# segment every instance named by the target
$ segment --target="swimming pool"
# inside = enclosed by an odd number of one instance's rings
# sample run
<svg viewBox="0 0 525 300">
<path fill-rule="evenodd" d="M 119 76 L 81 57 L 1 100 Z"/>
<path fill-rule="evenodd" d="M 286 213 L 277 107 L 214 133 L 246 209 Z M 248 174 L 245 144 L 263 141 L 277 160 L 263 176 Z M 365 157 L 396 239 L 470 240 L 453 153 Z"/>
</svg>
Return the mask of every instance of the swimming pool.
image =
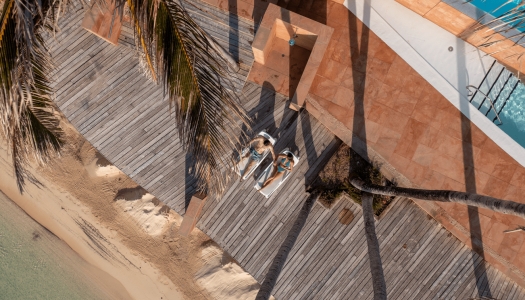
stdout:
<svg viewBox="0 0 525 300">
<path fill-rule="evenodd" d="M 505 13 L 512 9 L 517 7 L 523 0 L 514 0 L 510 1 L 506 0 L 473 0 L 469 3 L 486 13 L 488 13 L 497 18 L 501 16 Z M 525 24 L 521 24 L 515 28 L 521 32 L 525 32 Z M 519 21 L 508 19 L 510 20 L 503 20 L 507 22 L 514 25 L 519 23 Z M 525 10 L 523 6 L 520 10 Z"/>
<path fill-rule="evenodd" d="M 485 12 L 490 13 L 492 14 L 498 7 L 504 4 L 505 4 L 505 5 L 494 14 L 494 16 L 498 16 L 507 11 L 517 6 L 521 1 L 522 0 L 515 0 L 511 1 L 505 0 L 472 0 L 470 3 Z M 506 4 L 505 3 L 507 2 L 510 2 Z"/>
<path fill-rule="evenodd" d="M 470 102 L 491 121 L 521 146 L 525 149 L 525 86 L 509 71 L 501 66 L 491 68 L 484 81 L 479 87 L 478 93 L 475 89 L 470 89 L 473 93 Z M 493 100 L 493 108 L 489 99 Z M 489 96 L 486 99 L 485 95 Z"/>
</svg>

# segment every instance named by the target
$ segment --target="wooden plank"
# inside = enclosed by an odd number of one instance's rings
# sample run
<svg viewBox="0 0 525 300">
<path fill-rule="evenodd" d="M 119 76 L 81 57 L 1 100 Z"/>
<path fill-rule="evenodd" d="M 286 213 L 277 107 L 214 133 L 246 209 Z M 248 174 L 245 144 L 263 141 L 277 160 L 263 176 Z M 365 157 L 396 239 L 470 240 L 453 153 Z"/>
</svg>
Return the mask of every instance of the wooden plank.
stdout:
<svg viewBox="0 0 525 300">
<path fill-rule="evenodd" d="M 324 267 L 332 264 L 330 259 L 326 258 L 327 254 L 332 259 L 341 259 L 336 255 L 330 255 L 333 253 L 343 253 L 341 252 L 332 252 L 342 245 L 339 243 L 330 243 L 331 238 L 330 231 L 334 226 L 345 226 L 338 223 L 335 216 L 339 213 L 340 209 L 327 210 L 322 208 L 318 204 L 318 210 L 322 213 L 319 218 L 312 218 L 312 220 L 324 219 L 328 224 L 321 225 L 311 221 L 312 225 L 306 230 L 303 236 L 298 240 L 297 250 L 290 254 L 296 263 L 291 265 L 292 259 L 283 269 L 283 273 L 281 278 L 285 279 L 293 276 L 303 282 L 305 286 L 309 286 L 312 280 L 317 280 L 319 276 L 323 276 Z M 353 221 L 354 226 L 357 221 L 357 219 Z M 327 213 L 330 217 L 325 217 Z"/>
<path fill-rule="evenodd" d="M 336 249 L 337 253 L 341 253 L 342 258 L 343 257 L 351 258 L 342 261 L 337 256 L 329 262 L 332 265 L 336 265 L 332 269 L 328 269 L 328 273 L 323 281 L 324 281 L 323 285 L 318 293 L 321 300 L 324 297 L 329 297 L 332 289 L 332 285 L 337 283 L 336 279 L 342 278 L 339 274 L 343 272 L 355 261 L 357 253 L 361 251 L 362 246 L 365 242 L 365 237 L 363 233 L 364 226 L 362 218 L 362 212 L 359 206 L 356 215 L 355 213 L 356 222 L 349 232 L 344 232 L 336 241 L 338 245 Z M 355 243 L 344 245 L 342 242 L 343 238 L 348 235 L 356 237 Z M 350 280 L 348 277 L 344 277 L 345 284 Z"/>
<path fill-rule="evenodd" d="M 352 285 L 359 286 L 359 283 L 363 282 L 364 279 L 360 279 L 360 274 L 366 275 L 369 274 L 369 268 L 367 264 L 359 260 L 355 262 L 354 261 L 354 265 L 346 266 L 346 268 L 355 270 L 351 274 L 351 278 L 347 283 L 347 285 Z M 406 222 L 401 221 L 397 218 L 393 218 L 387 221 L 391 222 L 388 226 L 393 233 L 397 233 L 400 228 L 405 228 Z M 364 231 L 361 232 L 360 241 L 356 244 L 366 245 L 366 239 L 364 235 Z M 376 231 L 379 233 L 381 233 L 386 224 L 385 223 L 381 224 L 377 224 Z M 402 203 L 398 209 L 404 208 L 403 211 L 410 211 L 411 207 L 408 208 L 404 207 L 407 203 Z M 362 249 L 361 254 L 363 256 L 367 256 L 367 250 L 366 246 Z M 370 284 L 370 280 L 367 278 L 364 282 Z M 384 262 L 388 263 L 388 260 L 385 259 Z M 386 239 L 387 243 L 390 240 Z M 341 292 L 345 294 L 347 293 Z M 358 291 L 357 289 L 354 290 Z M 380 242 L 383 243 L 383 241 Z"/>
<path fill-rule="evenodd" d="M 458 260 L 466 259 L 470 259 L 470 254 L 466 251 L 460 251 L 458 255 L 453 255 L 451 260 L 441 266 L 438 267 L 435 273 L 433 273 L 432 277 L 428 277 L 427 281 L 423 281 L 424 285 L 424 293 L 421 297 L 429 297 L 437 292 L 440 285 L 445 284 L 447 273 L 457 264 Z M 464 247 L 460 247 L 460 249 L 464 250 Z M 433 271 L 430 268 L 429 271 Z"/>
<path fill-rule="evenodd" d="M 351 263 L 346 265 L 342 271 L 345 272 L 346 270 L 346 274 L 338 276 L 348 277 L 349 279 L 346 283 L 346 285 L 352 285 L 356 282 L 359 271 L 369 272 L 368 268 L 368 264 L 366 264 L 366 260 L 362 259 L 367 255 L 367 251 L 366 247 L 356 247 L 354 257 L 356 258 Z M 405 218 L 400 219 L 395 216 L 398 214 L 391 214 L 395 217 L 390 220 L 391 223 L 388 227 L 395 231 L 403 225 Z M 352 245 L 366 245 L 366 239 L 363 233 L 363 227 L 361 233 L 359 239 L 352 241 Z M 380 232 L 382 227 L 386 225 L 384 221 L 384 223 L 378 223 L 377 228 Z M 338 277 L 336 273 L 331 279 Z M 346 237 L 345 237 L 342 242 L 344 244 Z"/>
<path fill-rule="evenodd" d="M 82 13 L 80 10 L 63 19 L 68 37 L 50 44 L 58 66 L 56 72 L 57 104 L 75 127 L 107 158 L 141 185 L 180 214 L 185 214 L 185 198 L 195 191 L 196 178 L 186 178 L 186 155 L 176 134 L 176 127 L 167 110 L 167 103 L 160 86 L 156 86 L 143 77 L 138 69 L 132 28 L 124 23 L 121 39 L 126 45 L 114 47 L 105 44 L 79 28 Z M 298 114 L 287 109 L 288 98 L 249 82 L 244 82 L 253 61 L 250 43 L 253 36 L 254 23 L 230 19 L 229 14 L 196 0 L 200 9 L 190 5 L 190 15 L 226 49 L 234 52 L 243 62 L 239 71 L 232 79 L 243 105 L 256 122 L 252 130 L 269 129 L 278 137 L 276 151 L 291 145 L 301 155 L 301 164 L 296 167 L 292 176 L 269 200 L 254 190 L 252 181 L 230 183 L 221 201 L 207 201 L 197 225 L 235 258 L 254 278 L 261 281 L 306 199 L 305 186 L 339 145 L 332 134 L 319 122 L 304 112 Z M 389 298 L 396 299 L 457 298 L 475 293 L 476 284 L 472 269 L 472 260 L 468 249 L 430 219 L 411 200 L 397 200 L 390 211 L 376 223 L 376 231 L 379 239 Z M 315 204 L 280 274 L 274 293 L 278 299 L 321 299 L 372 298 L 372 290 L 361 211 L 358 205 L 341 201 L 330 211 Z M 520 296 L 522 289 L 489 266 L 490 286 L 494 296 Z M 348 227 L 340 224 L 336 218 L 343 207 L 351 207 L 356 217 Z M 411 254 L 401 247 L 409 239 L 416 241 L 420 247 Z M 481 258 L 475 256 L 474 264 L 482 263 Z M 235 21 L 239 28 L 233 28 Z"/>
<path fill-rule="evenodd" d="M 386 278 L 391 278 L 390 285 L 395 286 L 393 282 L 396 278 L 395 274 L 403 274 L 409 262 L 417 253 L 411 253 L 405 250 L 404 247 L 410 241 L 416 241 L 418 245 L 425 237 L 425 235 L 428 231 L 430 226 L 424 226 L 430 224 L 425 224 L 422 222 L 427 220 L 425 214 L 418 214 L 423 215 L 414 220 L 413 224 L 407 229 L 403 230 L 402 233 L 396 235 L 394 240 L 389 241 L 379 240 L 384 273 Z M 358 284 L 355 289 L 360 291 L 359 294 L 363 296 L 368 297 L 374 293 L 370 285 L 364 285 L 364 282 L 370 282 L 371 278 L 370 273 L 364 273 L 367 275 L 357 280 Z M 419 251 L 420 247 L 416 250 Z"/>
<path fill-rule="evenodd" d="M 400 273 L 407 273 L 413 275 L 415 275 L 409 270 L 413 270 L 417 267 L 422 266 L 424 257 L 427 257 L 431 254 L 428 252 L 437 250 L 439 249 L 435 246 L 439 246 L 439 244 L 436 245 L 435 242 L 440 240 L 440 232 L 442 228 L 436 225 L 431 233 L 432 234 L 427 235 L 427 239 L 425 240 L 416 254 L 416 259 L 412 259 L 411 262 L 406 265 Z M 389 295 L 395 298 L 397 293 L 403 292 L 406 286 L 409 285 L 410 280 L 399 276 L 391 281 L 391 285 L 392 287 L 389 291 Z"/>
</svg>

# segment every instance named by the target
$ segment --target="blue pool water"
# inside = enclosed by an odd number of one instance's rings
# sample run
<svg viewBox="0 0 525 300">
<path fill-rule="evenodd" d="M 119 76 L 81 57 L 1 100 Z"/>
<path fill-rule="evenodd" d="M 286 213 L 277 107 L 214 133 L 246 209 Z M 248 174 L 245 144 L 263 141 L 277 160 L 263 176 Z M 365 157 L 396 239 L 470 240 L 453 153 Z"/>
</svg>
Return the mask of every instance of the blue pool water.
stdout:
<svg viewBox="0 0 525 300">
<path fill-rule="evenodd" d="M 511 0 L 513 1 L 505 0 L 472 0 L 470 3 L 475 6 L 479 9 L 486 13 L 488 13 L 495 17 L 499 17 L 510 10 L 518 6 L 523 0 Z M 518 21 L 508 19 L 503 21 L 513 25 L 517 25 L 516 29 L 522 32 L 525 32 L 525 24 L 521 23 Z M 521 6 L 520 10 L 525 10 L 525 7 Z"/>
<path fill-rule="evenodd" d="M 525 85 L 518 83 L 517 77 L 513 77 L 505 83 L 505 80 L 510 73 L 506 70 L 489 93 L 486 86 L 482 87 L 483 92 L 488 93 L 489 98 L 495 100 L 494 104 L 496 111 L 500 112 L 499 114 L 502 124 L 496 119 L 496 115 L 490 104 L 490 101 L 486 100 L 483 96 L 478 93 L 471 103 L 476 107 L 482 106 L 478 109 L 484 114 L 509 136 L 525 148 Z"/>
<path fill-rule="evenodd" d="M 525 87 L 523 84 L 519 84 L 516 89 L 509 98 L 505 106 L 499 115 L 503 123 L 504 124 L 499 127 L 523 147 L 525 148 Z M 498 105 L 495 106 L 499 109 Z M 494 114 L 490 114 L 491 117 Z M 495 123 L 498 124 L 497 120 Z"/>
<path fill-rule="evenodd" d="M 472 4 L 483 11 L 497 17 L 511 9 L 516 7 L 521 1 L 522 0 L 515 0 L 511 1 L 505 0 L 474 0 L 470 2 Z M 501 8 L 495 12 L 493 11 L 495 10 L 503 4 L 504 4 L 506 5 Z M 510 2 L 506 4 L 505 3 L 507 2 Z"/>
<path fill-rule="evenodd" d="M 506 84 L 503 83 L 504 80 L 500 80 L 497 88 L 493 89 L 489 96 L 493 99 L 498 99 L 494 105 L 496 110 L 501 111 L 499 115 L 502 125 L 496 118 L 496 116 L 488 101 L 480 102 L 485 98 L 479 97 L 472 102 L 476 106 L 481 105 L 480 111 L 486 114 L 488 118 L 496 124 L 506 133 L 518 143 L 525 148 L 525 85 L 520 83 L 513 89 L 517 80 L 513 78 Z M 521 4 L 524 0 L 472 0 L 470 3 L 486 13 L 490 14 L 495 17 L 500 17 L 505 13 Z M 515 28 L 521 32 L 525 32 L 525 24 L 521 24 Z M 518 23 L 508 20 L 506 22 L 515 25 Z M 521 6 L 520 10 L 525 11 L 525 6 Z M 506 75 L 500 78 L 507 78 Z M 508 98 L 508 101 L 503 101 Z"/>
</svg>

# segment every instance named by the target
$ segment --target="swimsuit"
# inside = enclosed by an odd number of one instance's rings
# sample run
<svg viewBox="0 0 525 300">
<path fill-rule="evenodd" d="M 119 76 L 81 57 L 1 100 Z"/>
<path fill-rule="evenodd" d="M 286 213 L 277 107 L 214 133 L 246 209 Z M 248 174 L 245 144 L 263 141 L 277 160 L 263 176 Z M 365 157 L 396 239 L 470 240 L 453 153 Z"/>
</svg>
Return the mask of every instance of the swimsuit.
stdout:
<svg viewBox="0 0 525 300">
<path fill-rule="evenodd" d="M 253 147 L 250 147 L 249 151 L 250 151 L 252 159 L 258 161 L 262 158 L 262 154 L 258 153 Z"/>
<path fill-rule="evenodd" d="M 285 158 L 283 158 L 277 167 L 277 171 L 280 172 L 282 172 L 286 170 L 288 170 L 282 167 L 281 168 L 281 164 L 287 159 Z M 285 167 L 289 167 L 291 162 L 288 160 L 285 165 Z"/>
</svg>

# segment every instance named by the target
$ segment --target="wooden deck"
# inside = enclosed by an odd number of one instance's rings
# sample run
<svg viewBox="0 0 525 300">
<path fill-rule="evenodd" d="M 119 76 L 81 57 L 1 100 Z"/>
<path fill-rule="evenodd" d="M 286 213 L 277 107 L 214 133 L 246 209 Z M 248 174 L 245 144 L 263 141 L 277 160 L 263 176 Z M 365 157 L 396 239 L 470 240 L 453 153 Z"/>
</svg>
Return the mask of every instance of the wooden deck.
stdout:
<svg viewBox="0 0 525 300">
<path fill-rule="evenodd" d="M 76 128 L 108 159 L 142 186 L 180 214 L 184 216 L 186 202 L 194 191 L 194 181 L 186 172 L 191 162 L 181 148 L 174 123 L 161 88 L 147 81 L 139 71 L 134 50 L 132 30 L 126 26 L 116 48 L 79 27 L 84 13 L 79 7 L 62 20 L 63 30 L 51 46 L 58 69 L 56 73 L 57 102 L 62 111 Z M 240 263 L 243 268 L 261 283 L 270 264 L 296 218 L 300 208 L 309 195 L 305 191 L 305 183 L 310 180 L 338 146 L 338 142 L 328 130 L 305 112 L 299 114 L 287 108 L 289 99 L 273 92 L 270 88 L 244 82 L 253 59 L 250 48 L 254 27 L 250 22 L 229 18 L 228 14 L 194 0 L 203 11 L 187 6 L 193 17 L 227 49 L 233 52 L 242 61 L 237 83 L 245 107 L 257 124 L 253 131 L 264 129 L 278 138 L 276 149 L 290 148 L 302 158 L 292 177 L 268 200 L 253 189 L 253 180 L 233 182 L 221 201 L 208 201 L 197 225 Z M 496 299 L 525 299 L 525 291 L 491 266 L 486 266 L 487 282 L 476 282 L 474 268 L 484 271 L 482 259 L 444 229 L 410 200 L 402 199 L 396 201 L 377 224 L 389 299 L 468 299 L 481 293 Z M 339 202 L 331 211 L 315 204 L 279 278 L 273 293 L 277 299 L 372 299 L 372 291 L 360 205 L 345 200 Z M 345 208 L 352 210 L 356 218 L 348 226 L 338 223 L 338 213 Z"/>
</svg>

